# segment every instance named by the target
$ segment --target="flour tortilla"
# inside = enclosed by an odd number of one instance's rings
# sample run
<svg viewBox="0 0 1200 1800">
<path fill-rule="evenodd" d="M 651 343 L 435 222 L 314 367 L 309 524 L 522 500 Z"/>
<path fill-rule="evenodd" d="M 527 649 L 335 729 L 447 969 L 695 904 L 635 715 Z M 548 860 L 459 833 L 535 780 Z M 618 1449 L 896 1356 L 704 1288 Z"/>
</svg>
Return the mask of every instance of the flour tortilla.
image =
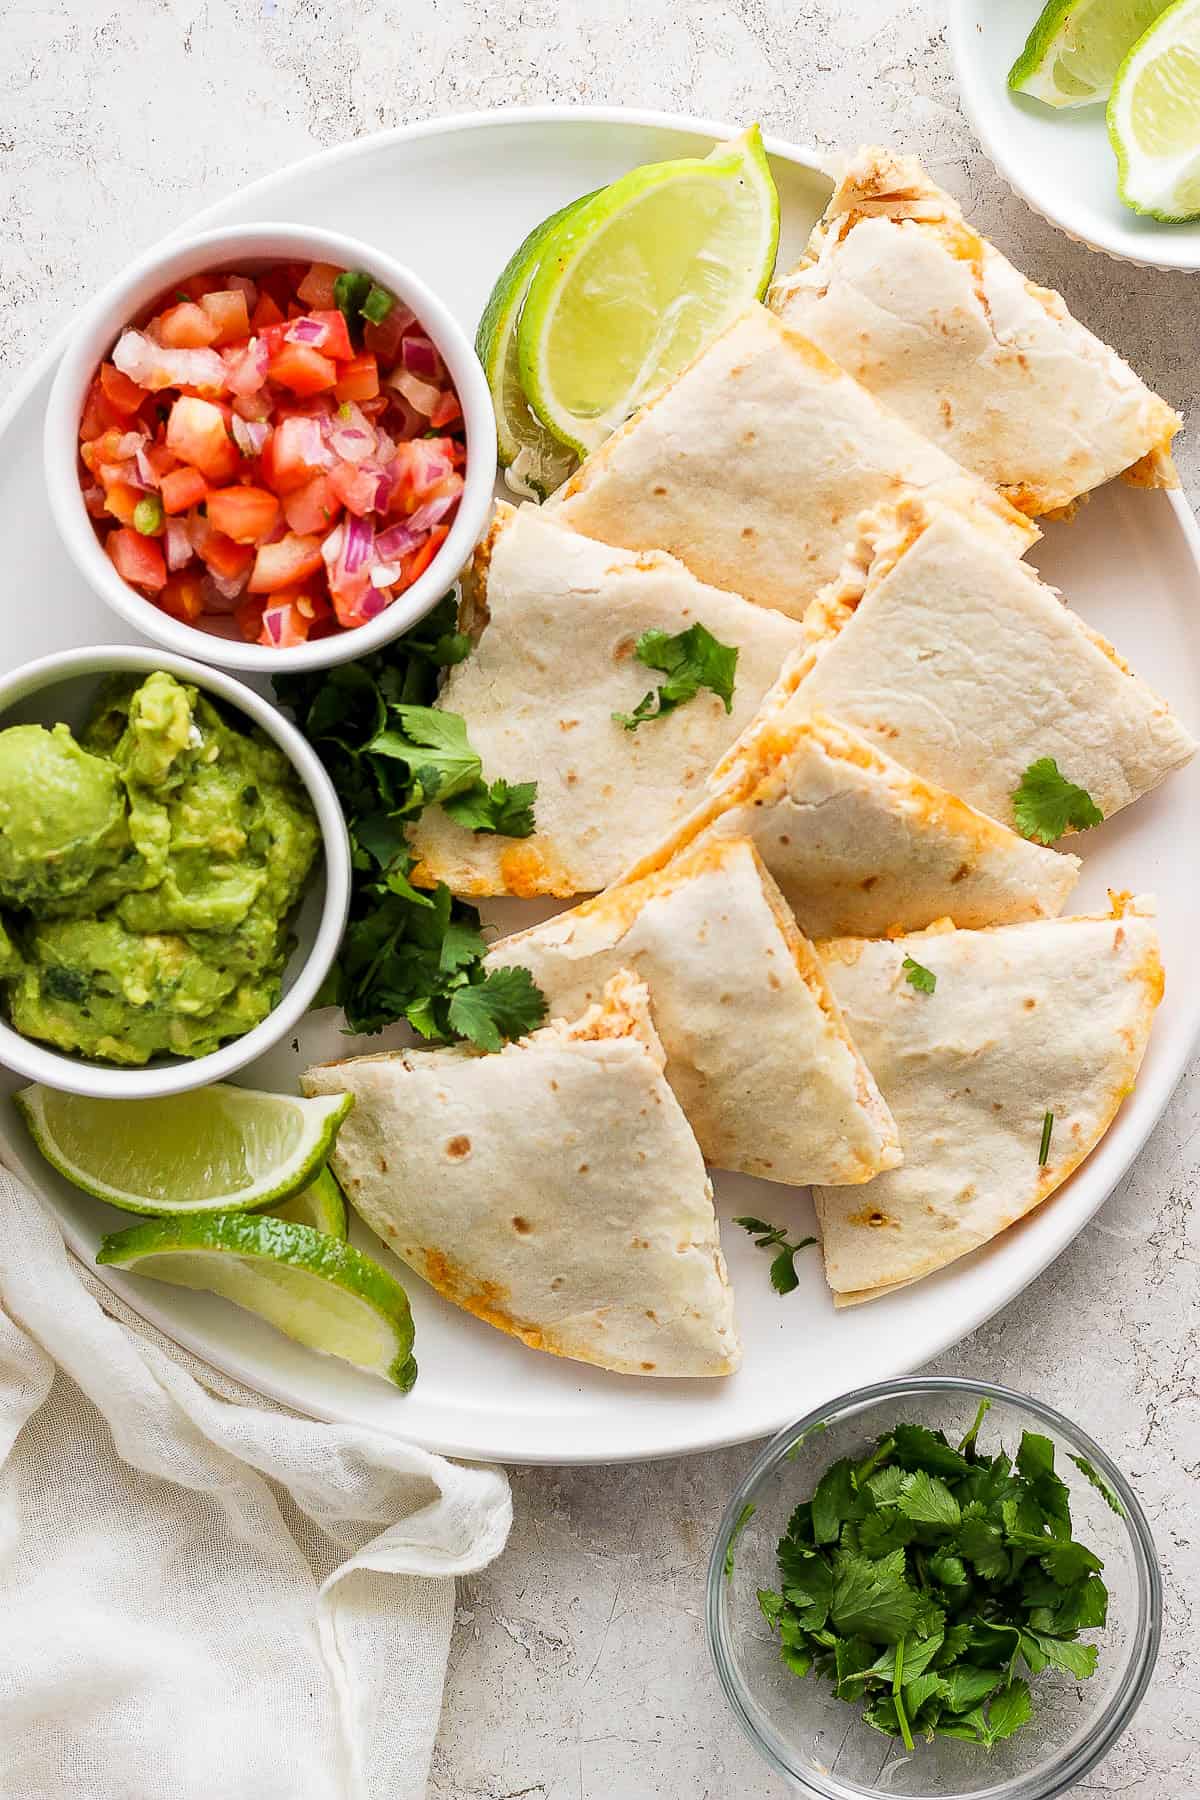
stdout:
<svg viewBox="0 0 1200 1800">
<path fill-rule="evenodd" d="M 555 513 L 586 535 L 634 550 L 661 548 L 679 557 L 701 579 L 798 618 L 822 585 L 834 577 L 860 512 L 918 491 L 958 504 L 1014 554 L 1021 554 L 1038 534 L 1024 517 L 878 402 L 817 349 L 759 306 L 729 327 L 666 391 L 591 455 L 555 498 Z"/>
<path fill-rule="evenodd" d="M 701 583 L 669 555 L 626 552 L 583 537 L 534 508 L 502 508 L 476 569 L 479 640 L 471 656 L 451 671 L 439 704 L 463 716 L 489 779 L 537 780 L 536 834 L 527 841 L 473 834 L 434 806 L 411 832 L 423 882 L 445 881 L 457 894 L 572 895 L 606 887 L 629 858 L 655 842 L 690 810 L 712 765 L 749 721 L 802 632 L 795 622 Z M 698 622 L 739 652 L 731 712 L 707 689 L 666 716 L 628 732 L 612 719 L 613 712 L 629 713 L 665 676 L 634 659 L 633 647 L 646 629 L 678 633 Z"/>
<path fill-rule="evenodd" d="M 767 714 L 791 687 L 786 717 L 819 710 L 855 727 L 923 778 L 939 783 L 997 820 L 1013 823 L 1013 793 L 1032 762 L 1050 756 L 1067 779 L 1085 789 L 1106 818 L 1148 791 L 1195 754 L 1196 743 L 1160 697 L 1135 675 L 1106 641 L 1083 624 L 1029 566 L 999 552 L 953 510 L 916 504 L 865 521 L 858 556 L 813 607 L 806 622 L 814 640 L 808 652 L 792 660 L 765 707 Z"/>
<path fill-rule="evenodd" d="M 871 936 L 918 929 L 952 912 L 963 924 L 984 925 L 1057 915 L 1078 878 L 1079 860 L 1028 842 L 944 790 L 923 781 L 841 723 L 821 717 L 765 721 L 728 756 L 707 797 L 680 829 L 628 871 L 626 879 L 635 880 L 690 848 L 729 838 L 750 837 L 808 936 Z"/>
<path fill-rule="evenodd" d="M 640 882 L 610 890 L 585 904 L 495 945 L 485 966 L 526 966 L 554 1009 L 570 1016 L 600 998 L 606 980 L 618 966 L 634 970 L 647 984 L 666 1056 L 666 1075 L 709 1163 L 792 1185 L 860 1183 L 896 1163 L 900 1154 L 893 1122 L 863 1061 L 848 1037 L 811 949 L 750 842 L 719 839 Z"/>
<path fill-rule="evenodd" d="M 932 182 L 916 160 L 866 146 L 853 159 L 796 269 L 776 282 L 769 301 L 786 323 L 812 340 L 908 424 L 1032 515 L 1067 506 L 1088 490 L 1123 472 L 1139 485 L 1176 485 L 1169 447 L 1180 418 L 1116 354 L 1073 318 L 1059 294 L 1029 283 L 994 246 L 967 227 L 957 202 Z"/>
<path fill-rule="evenodd" d="M 309 1069 L 301 1083 L 306 1094 L 353 1093 L 356 1102 L 339 1135 L 331 1165 L 357 1211 L 397 1255 L 448 1299 L 533 1348 L 625 1373 L 662 1376 L 718 1376 L 737 1368 L 740 1352 L 708 1180 L 698 1145 L 663 1074 L 663 1053 L 650 1020 L 646 988 L 627 972 L 612 977 L 599 1004 L 569 1025 L 560 1020 L 491 1056 L 460 1047 L 369 1056 Z"/>
<path fill-rule="evenodd" d="M 900 1125 L 906 1160 L 851 1199 L 842 1189 L 818 1188 L 815 1195 L 828 1279 L 839 1304 L 850 1304 L 927 1275 L 988 1241 L 1044 1201 L 1097 1145 L 1135 1081 L 1164 985 L 1151 899 L 1117 902 L 1110 916 L 1069 918 L 976 932 L 946 928 L 892 942 L 840 941 L 819 946 L 831 985 Z M 906 955 L 931 971 L 938 982 L 932 995 L 913 988 L 902 971 Z M 1038 1167 L 1045 1112 L 1054 1113 L 1048 1160 Z"/>
</svg>

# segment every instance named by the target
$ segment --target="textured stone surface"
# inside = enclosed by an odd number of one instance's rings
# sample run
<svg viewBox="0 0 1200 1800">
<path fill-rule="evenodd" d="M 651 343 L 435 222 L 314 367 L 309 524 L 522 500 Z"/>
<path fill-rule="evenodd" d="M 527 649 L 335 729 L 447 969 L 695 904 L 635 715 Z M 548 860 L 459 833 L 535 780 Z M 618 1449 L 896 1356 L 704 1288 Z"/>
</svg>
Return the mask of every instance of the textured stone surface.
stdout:
<svg viewBox="0 0 1200 1800">
<path fill-rule="evenodd" d="M 103 0 L 28 0 L 7 10 L 0 64 L 1 388 L 90 288 L 201 203 L 314 148 L 410 119 L 513 102 L 617 102 L 762 122 L 766 128 L 828 148 L 874 138 L 914 148 L 1016 260 L 1128 353 L 1151 382 L 1186 413 L 1194 392 L 1197 277 L 1137 270 L 1088 253 L 1034 217 L 991 170 L 958 108 L 939 5 L 865 0 L 599 0 L 207 0 L 149 0 L 121 10 Z M 442 1800 L 761 1800 L 784 1793 L 737 1734 L 707 1666 L 701 1616 L 703 1564 L 719 1512 L 750 1450 L 635 1469 L 513 1472 L 518 1518 L 509 1554 L 483 1578 L 463 1587 L 432 1794 Z M 1167 1617 L 1159 1672 L 1134 1728 L 1077 1792 L 1156 1800 L 1200 1795 L 1200 1677 L 1196 1674 L 1200 1409 L 1196 1341 L 1200 1092 L 1186 1081 L 1135 1168 L 1090 1228 L 1018 1301 L 936 1366 L 1012 1382 L 1077 1415 L 1120 1460 L 1147 1504 L 1163 1558 Z M 1189 439 L 1180 458 L 1194 498 L 1198 450 Z"/>
</svg>

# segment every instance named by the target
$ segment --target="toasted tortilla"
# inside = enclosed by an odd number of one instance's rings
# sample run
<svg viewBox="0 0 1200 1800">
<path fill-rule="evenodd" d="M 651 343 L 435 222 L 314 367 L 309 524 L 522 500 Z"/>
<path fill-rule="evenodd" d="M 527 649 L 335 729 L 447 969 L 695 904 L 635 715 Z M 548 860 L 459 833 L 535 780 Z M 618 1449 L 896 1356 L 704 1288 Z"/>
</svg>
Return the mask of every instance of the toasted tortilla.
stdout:
<svg viewBox="0 0 1200 1800">
<path fill-rule="evenodd" d="M 637 880 L 689 849 L 727 838 L 750 838 L 804 930 L 810 937 L 879 935 L 919 929 L 952 911 L 966 924 L 983 925 L 1057 915 L 1078 878 L 1079 859 L 1037 846 L 906 769 L 843 724 L 819 717 L 767 720 L 728 755 L 706 798 L 680 828 L 626 873 L 626 880 Z"/>
<path fill-rule="evenodd" d="M 1118 902 L 1112 915 L 1037 922 L 979 932 L 944 928 L 890 942 L 839 941 L 818 946 L 834 993 L 898 1120 L 906 1160 L 851 1200 L 841 1189 L 817 1188 L 815 1197 L 829 1282 L 840 1305 L 867 1299 L 943 1267 L 992 1238 L 1044 1201 L 1097 1145 L 1135 1081 L 1164 985 L 1152 899 Z M 902 969 L 909 956 L 937 978 L 932 994 L 913 988 Z M 1053 1113 L 1048 1158 L 1039 1166 L 1045 1113 Z"/>
<path fill-rule="evenodd" d="M 713 763 L 747 724 L 802 632 L 797 623 L 702 583 L 668 554 L 626 552 L 581 536 L 536 509 L 502 507 L 476 567 L 478 642 L 471 656 L 452 670 L 438 704 L 462 714 L 489 779 L 537 780 L 536 835 L 524 841 L 471 833 L 436 807 L 427 810 L 410 835 L 421 861 L 417 881 L 444 880 L 459 895 L 570 895 L 603 889 L 631 857 L 652 844 L 689 812 Z M 613 720 L 614 711 L 628 714 L 665 676 L 633 657 L 641 633 L 658 628 L 673 636 L 698 622 L 739 652 L 731 712 L 711 690 L 630 732 Z"/>
<path fill-rule="evenodd" d="M 1123 472 L 1138 485 L 1177 485 L 1169 448 L 1181 420 L 1120 358 L 1073 317 L 1058 293 L 1031 284 L 993 245 L 966 226 L 958 202 L 932 182 L 916 160 L 867 146 L 857 152 L 816 227 L 800 265 L 775 283 L 769 302 L 788 325 L 807 336 L 908 424 L 1032 515 L 1067 506 L 1093 487 Z"/>
<path fill-rule="evenodd" d="M 338 1137 L 331 1165 L 357 1211 L 397 1255 L 450 1301 L 534 1348 L 627 1374 L 717 1377 L 735 1369 L 741 1357 L 708 1179 L 698 1144 L 663 1074 L 664 1054 L 652 1024 L 645 985 L 623 970 L 610 979 L 601 1001 L 569 1025 L 560 1020 L 491 1056 L 464 1047 L 374 1055 L 311 1068 L 301 1082 L 307 1095 L 349 1091 L 356 1102 Z"/>
<path fill-rule="evenodd" d="M 868 1070 L 846 1032 L 814 955 L 750 842 L 716 839 L 657 874 L 605 893 L 564 914 L 498 943 L 487 957 L 488 968 L 516 963 L 527 967 L 555 1010 L 570 1016 L 599 999 L 614 968 L 633 969 L 649 986 L 655 1023 L 666 1054 L 666 1075 L 709 1163 L 793 1185 L 861 1183 L 899 1159 L 896 1129 Z"/>
<path fill-rule="evenodd" d="M 927 493 L 959 505 L 1013 553 L 1020 555 L 1038 534 L 1008 503 L 888 411 L 812 344 L 757 306 L 730 327 L 664 392 L 587 459 L 554 500 L 556 514 L 586 535 L 635 550 L 663 548 L 681 559 L 699 578 L 796 617 L 835 574 L 860 512 L 909 493 Z"/>
<path fill-rule="evenodd" d="M 809 612 L 810 648 L 790 661 L 763 709 L 767 717 L 784 697 L 786 717 L 817 710 L 851 725 L 920 776 L 938 783 L 998 820 L 1013 823 L 1013 793 L 1032 762 L 1053 757 L 1062 775 L 1085 789 L 1106 818 L 1148 791 L 1195 755 L 1196 743 L 1163 700 L 1025 564 L 998 551 L 954 510 L 916 503 L 864 520 L 856 556 Z"/>
</svg>

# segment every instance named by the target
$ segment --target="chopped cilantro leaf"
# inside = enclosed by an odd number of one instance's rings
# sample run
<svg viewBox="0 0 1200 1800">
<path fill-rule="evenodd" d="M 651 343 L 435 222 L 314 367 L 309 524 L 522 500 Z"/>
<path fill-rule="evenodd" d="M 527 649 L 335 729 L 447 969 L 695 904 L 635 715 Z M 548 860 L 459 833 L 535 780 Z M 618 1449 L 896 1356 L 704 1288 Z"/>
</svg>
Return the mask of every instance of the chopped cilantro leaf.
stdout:
<svg viewBox="0 0 1200 1800">
<path fill-rule="evenodd" d="M 1084 1457 L 1072 1454 L 1069 1458 L 1079 1469 L 1090 1483 L 1101 1495 L 1110 1509 L 1119 1517 L 1125 1516 L 1122 1504 L 1089 1460 Z"/>
<path fill-rule="evenodd" d="M 1054 844 L 1068 829 L 1083 830 L 1102 824 L 1104 816 L 1085 789 L 1069 781 L 1059 770 L 1054 758 L 1042 757 L 1028 766 L 1012 796 L 1014 817 L 1018 831 L 1024 836 L 1046 845 Z"/>
<path fill-rule="evenodd" d="M 501 777 L 489 786 L 480 781 L 449 799 L 442 798 L 443 809 L 458 823 L 477 832 L 493 833 L 516 838 L 529 837 L 535 828 L 533 807 L 537 791 L 536 782 L 510 784 Z"/>
<path fill-rule="evenodd" d="M 449 1023 L 453 1031 L 486 1051 L 498 1051 L 505 1040 L 524 1036 L 543 1022 L 547 1009 L 546 1001 L 527 968 L 514 965 L 493 970 L 477 983 L 460 986 L 451 993 L 449 1004 Z"/>
<path fill-rule="evenodd" d="M 754 1236 L 757 1248 L 778 1248 L 778 1252 L 771 1262 L 769 1275 L 772 1287 L 780 1296 L 793 1291 L 799 1286 L 799 1278 L 795 1270 L 794 1259 L 799 1251 L 817 1243 L 816 1237 L 808 1236 L 793 1243 L 787 1240 L 785 1228 L 773 1226 L 760 1219 L 745 1216 L 735 1218 L 734 1222 Z"/>
<path fill-rule="evenodd" d="M 613 713 L 613 719 L 631 732 L 647 721 L 662 716 L 694 698 L 705 687 L 722 699 L 727 713 L 731 712 L 738 653 L 737 648 L 722 644 L 699 622 L 672 637 L 662 630 L 647 630 L 638 638 L 634 654 L 642 664 L 667 674 L 667 681 L 645 695 L 631 714 Z"/>
<path fill-rule="evenodd" d="M 923 966 L 910 956 L 906 954 L 901 966 L 907 980 L 912 987 L 922 993 L 931 994 L 936 990 L 937 978 L 934 972 Z"/>
<path fill-rule="evenodd" d="M 1048 1161 L 1055 1116 L 1051 1110 L 1044 1113 L 1038 1157 L 1038 1167 L 1045 1167 Z"/>
<path fill-rule="evenodd" d="M 748 1501 L 742 1508 L 730 1534 L 724 1558 L 724 1572 L 727 1579 L 731 1579 L 734 1571 L 736 1546 L 744 1530 L 757 1509 L 754 1503 Z"/>
</svg>

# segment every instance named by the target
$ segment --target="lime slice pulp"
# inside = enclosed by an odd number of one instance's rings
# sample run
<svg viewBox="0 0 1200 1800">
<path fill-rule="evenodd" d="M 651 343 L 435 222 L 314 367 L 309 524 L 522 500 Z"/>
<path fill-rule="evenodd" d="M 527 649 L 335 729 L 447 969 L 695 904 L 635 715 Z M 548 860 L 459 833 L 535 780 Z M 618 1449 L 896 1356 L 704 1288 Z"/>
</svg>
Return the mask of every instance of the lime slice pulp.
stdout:
<svg viewBox="0 0 1200 1800">
<path fill-rule="evenodd" d="M 1118 160 L 1120 197 L 1134 210 L 1171 223 L 1200 216 L 1200 0 L 1178 0 L 1158 17 L 1132 48 L 1119 71 L 1108 106 L 1108 130 Z"/>
<path fill-rule="evenodd" d="M 348 1228 L 347 1207 L 344 1195 L 331 1170 L 326 1166 L 309 1185 L 287 1199 L 263 1208 L 263 1212 L 294 1223 L 299 1223 L 343 1240 L 347 1238 Z"/>
<path fill-rule="evenodd" d="M 1008 76 L 1008 87 L 1057 108 L 1080 107 L 1106 99 L 1125 55 L 1167 5 L 1170 0 L 1047 0 Z"/>
<path fill-rule="evenodd" d="M 773 270 L 779 231 L 779 202 L 757 125 L 735 141 L 718 144 L 709 157 L 684 159 L 639 167 L 572 211 L 547 236 L 522 309 L 517 337 L 521 386 L 535 412 L 550 432 L 580 457 L 596 447 L 639 406 L 654 397 L 727 325 L 765 292 Z"/>
<path fill-rule="evenodd" d="M 475 346 L 488 380 L 496 416 L 499 460 L 507 483 L 516 492 L 544 501 L 571 473 L 577 460 L 573 452 L 550 435 L 527 402 L 521 384 L 517 345 L 519 320 L 527 292 L 545 245 L 561 222 L 594 196 L 588 195 L 563 207 L 530 231 L 499 275 L 480 320 Z"/>
<path fill-rule="evenodd" d="M 211 1213 L 203 1215 L 152 1220 L 104 1237 L 96 1262 L 184 1287 L 212 1292 L 258 1315 L 296 1341 L 381 1376 L 407 1391 L 417 1375 L 412 1353 L 413 1329 L 406 1293 L 390 1274 L 349 1244 L 309 1226 L 259 1214 Z"/>
<path fill-rule="evenodd" d="M 41 1154 L 74 1185 L 116 1207 L 142 1214 L 160 1216 L 257 1207 L 285 1198 L 309 1184 L 325 1162 L 352 1098 L 344 1095 L 305 1098 L 217 1084 L 193 1092 L 151 1100 L 102 1100 L 60 1093 L 40 1085 L 27 1087 L 15 1098 Z"/>
</svg>

